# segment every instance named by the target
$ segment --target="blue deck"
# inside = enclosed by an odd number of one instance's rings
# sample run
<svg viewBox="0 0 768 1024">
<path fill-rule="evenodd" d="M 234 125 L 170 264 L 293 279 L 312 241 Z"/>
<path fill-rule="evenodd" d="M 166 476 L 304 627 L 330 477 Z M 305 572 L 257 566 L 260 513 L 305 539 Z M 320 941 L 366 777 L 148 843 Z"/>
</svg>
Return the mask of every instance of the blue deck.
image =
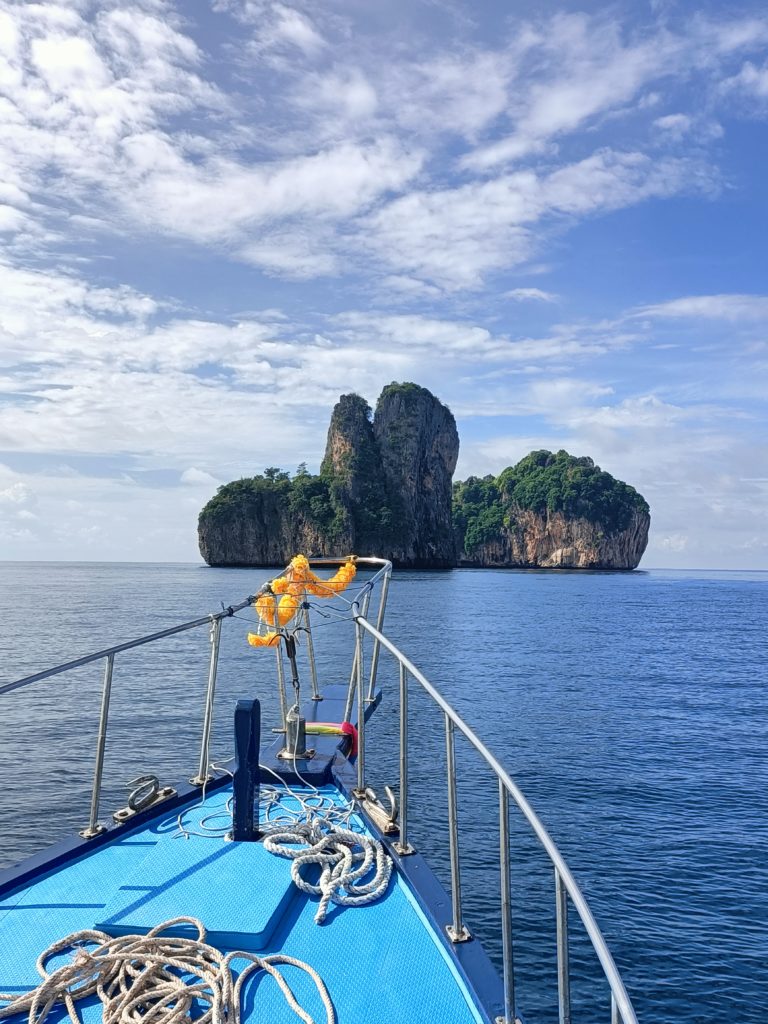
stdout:
<svg viewBox="0 0 768 1024">
<path fill-rule="evenodd" d="M 58 938 L 78 929 L 97 927 L 114 934 L 146 930 L 174 916 L 197 916 L 209 929 L 208 941 L 224 950 L 241 949 L 262 952 L 282 952 L 310 963 L 326 982 L 340 1022 L 391 1024 L 391 1020 L 461 1024 L 488 1020 L 475 1007 L 453 959 L 419 905 L 405 878 L 396 870 L 385 895 L 377 902 L 363 907 L 332 908 L 324 925 L 314 924 L 317 899 L 301 893 L 290 880 L 290 862 L 269 853 L 260 842 L 230 843 L 219 837 L 194 835 L 179 837 L 176 809 L 139 830 L 115 837 L 59 870 L 0 900 L 0 992 L 24 991 L 40 982 L 34 964 L 40 952 Z M 262 978 L 249 988 L 243 1020 L 292 1024 L 296 1020 L 273 981 Z M 317 1021 L 325 1018 L 313 984 L 299 970 L 288 968 L 285 972 L 301 1003 Z M 189 806 L 183 821 L 192 831 L 203 816 L 222 809 L 231 789 L 227 787 L 209 794 L 203 806 Z M 100 1021 L 100 1004 L 93 1001 L 82 1009 L 84 1024 Z"/>
</svg>

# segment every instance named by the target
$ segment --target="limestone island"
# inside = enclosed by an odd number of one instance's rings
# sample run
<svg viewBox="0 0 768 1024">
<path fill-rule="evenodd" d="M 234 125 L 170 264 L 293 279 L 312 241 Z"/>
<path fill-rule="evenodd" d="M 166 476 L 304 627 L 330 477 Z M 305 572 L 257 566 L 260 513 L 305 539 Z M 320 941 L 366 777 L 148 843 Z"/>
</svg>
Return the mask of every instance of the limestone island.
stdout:
<svg viewBox="0 0 768 1024">
<path fill-rule="evenodd" d="M 460 444 L 453 413 L 428 390 L 413 383 L 392 383 L 382 390 L 374 414 L 364 399 L 356 394 L 342 395 L 333 411 L 319 476 L 308 473 L 303 463 L 293 476 L 272 466 L 262 474 L 222 485 L 200 513 L 198 531 L 201 556 L 211 566 L 283 566 L 299 551 L 316 556 L 339 556 L 352 552 L 387 557 L 400 567 L 427 569 L 466 567 L 595 569 L 636 569 L 647 544 L 650 516 L 648 503 L 634 488 L 601 470 L 589 457 L 574 457 L 565 452 L 535 451 L 499 474 L 452 483 Z"/>
</svg>

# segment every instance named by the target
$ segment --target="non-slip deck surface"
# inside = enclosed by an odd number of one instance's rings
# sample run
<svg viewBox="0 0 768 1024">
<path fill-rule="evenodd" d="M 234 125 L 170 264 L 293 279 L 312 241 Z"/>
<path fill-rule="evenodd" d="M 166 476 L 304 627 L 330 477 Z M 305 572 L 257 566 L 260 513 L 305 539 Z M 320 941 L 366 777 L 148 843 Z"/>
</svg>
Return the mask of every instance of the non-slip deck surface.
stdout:
<svg viewBox="0 0 768 1024">
<path fill-rule="evenodd" d="M 234 844 L 209 836 L 177 837 L 176 812 L 140 832 L 116 840 L 58 872 L 0 900 L 0 992 L 23 991 L 39 982 L 34 962 L 42 949 L 71 931 L 98 926 L 110 932 L 142 931 L 178 914 L 197 916 L 210 928 L 209 941 L 223 950 L 239 948 L 289 954 L 310 964 L 323 978 L 333 999 L 339 1024 L 391 1024 L 392 1020 L 463 1024 L 480 1020 L 443 948 L 423 917 L 404 881 L 395 875 L 384 897 L 370 906 L 332 909 L 323 925 L 313 923 L 317 900 L 300 893 L 290 881 L 290 863 L 265 851 L 261 843 Z M 248 986 L 243 1023 L 292 1024 L 297 1020 L 272 980 L 264 977 Z M 285 973 L 300 1002 L 317 1022 L 326 1019 L 313 984 L 301 971 L 288 967 Z M 212 793 L 204 806 L 185 813 L 184 822 L 191 830 L 202 817 L 223 806 L 228 790 Z M 100 1004 L 84 1005 L 83 1024 L 99 1024 Z"/>
<path fill-rule="evenodd" d="M 182 914 L 205 921 L 209 943 L 219 948 L 240 949 L 256 952 L 265 950 L 276 924 L 297 892 L 291 881 L 289 861 L 269 854 L 261 844 L 224 842 L 219 838 L 191 834 L 185 839 L 175 830 L 158 837 L 158 841 L 115 891 L 96 921 L 96 927 L 113 935 L 144 934 L 161 922 Z M 210 814 L 211 805 L 224 805 L 226 794 L 216 793 L 206 809 Z M 177 926 L 170 934 L 193 935 L 189 927 Z"/>
</svg>

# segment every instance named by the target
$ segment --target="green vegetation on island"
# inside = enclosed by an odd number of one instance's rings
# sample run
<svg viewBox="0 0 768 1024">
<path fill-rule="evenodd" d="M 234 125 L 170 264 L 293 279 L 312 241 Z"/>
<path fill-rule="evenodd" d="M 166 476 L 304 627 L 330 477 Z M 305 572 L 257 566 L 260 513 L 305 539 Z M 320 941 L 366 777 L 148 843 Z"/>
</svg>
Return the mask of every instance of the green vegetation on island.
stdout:
<svg viewBox="0 0 768 1024">
<path fill-rule="evenodd" d="M 360 395 L 343 395 L 334 410 L 331 438 L 342 438 L 342 443 L 330 444 L 318 474 L 310 474 L 305 463 L 299 465 L 294 475 L 275 467 L 269 467 L 261 474 L 222 485 L 200 513 L 199 524 L 225 527 L 246 517 L 264 520 L 264 509 L 277 503 L 288 512 L 292 522 L 303 522 L 325 538 L 331 545 L 338 544 L 351 535 L 364 545 L 389 542 L 396 524 L 397 495 L 389 495 L 382 471 L 382 456 L 372 430 L 372 409 Z M 399 390 L 409 393 L 418 386 L 391 384 L 384 391 L 392 395 Z"/>
<path fill-rule="evenodd" d="M 306 464 L 302 463 L 293 477 L 286 471 L 273 467 L 266 468 L 262 474 L 236 480 L 220 486 L 215 494 L 202 509 L 199 518 L 200 524 L 225 528 L 246 518 L 253 519 L 262 518 L 264 507 L 277 503 L 295 516 L 301 517 L 319 531 L 332 538 L 343 529 L 345 511 L 334 499 L 330 481 L 319 475 L 307 473 Z"/>
<path fill-rule="evenodd" d="M 565 452 L 534 451 L 496 476 L 474 477 L 452 484 L 460 444 L 453 414 L 432 393 L 415 383 L 393 383 L 383 388 L 374 414 L 365 399 L 355 394 L 342 395 L 333 409 L 320 473 L 310 474 L 303 462 L 293 475 L 274 466 L 257 475 L 223 485 L 201 511 L 199 519 L 200 551 L 211 565 L 284 565 L 296 552 L 335 557 L 352 552 L 385 556 L 398 565 L 416 568 L 447 568 L 457 565 L 475 566 L 627 569 L 637 566 L 647 543 L 650 520 L 648 504 L 635 489 L 601 470 L 590 457 L 575 457 Z"/>
<path fill-rule="evenodd" d="M 627 529 L 635 512 L 649 513 L 648 503 L 634 488 L 603 471 L 588 457 L 575 457 L 563 450 L 553 453 L 547 450 L 538 450 L 530 453 L 514 466 L 506 468 L 499 476 L 473 477 L 453 485 L 453 520 L 459 549 L 471 554 L 481 546 L 499 538 L 503 528 L 514 530 L 516 516 L 524 510 L 543 516 L 559 513 L 570 519 L 580 518 L 598 526 L 606 537 Z"/>
</svg>

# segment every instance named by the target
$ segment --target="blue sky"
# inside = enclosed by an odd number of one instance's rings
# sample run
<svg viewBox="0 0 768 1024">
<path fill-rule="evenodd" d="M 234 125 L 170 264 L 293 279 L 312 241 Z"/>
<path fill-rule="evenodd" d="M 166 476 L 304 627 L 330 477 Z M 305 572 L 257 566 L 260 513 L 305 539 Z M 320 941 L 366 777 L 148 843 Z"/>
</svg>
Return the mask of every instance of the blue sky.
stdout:
<svg viewBox="0 0 768 1024">
<path fill-rule="evenodd" d="M 765 270 L 768 233 L 768 17 L 762 4 L 621 3 L 605 5 L 397 0 L 388 3 L 233 0 L 16 3 L 0 2 L 0 558 L 196 560 L 196 514 L 219 483 L 275 465 L 319 467 L 330 409 L 340 393 L 357 390 L 371 402 L 391 380 L 413 380 L 433 390 L 457 416 L 462 444 L 457 475 L 496 473 L 534 448 L 568 448 L 636 486 L 650 502 L 654 521 L 644 565 L 768 569 L 768 289 Z"/>
</svg>

